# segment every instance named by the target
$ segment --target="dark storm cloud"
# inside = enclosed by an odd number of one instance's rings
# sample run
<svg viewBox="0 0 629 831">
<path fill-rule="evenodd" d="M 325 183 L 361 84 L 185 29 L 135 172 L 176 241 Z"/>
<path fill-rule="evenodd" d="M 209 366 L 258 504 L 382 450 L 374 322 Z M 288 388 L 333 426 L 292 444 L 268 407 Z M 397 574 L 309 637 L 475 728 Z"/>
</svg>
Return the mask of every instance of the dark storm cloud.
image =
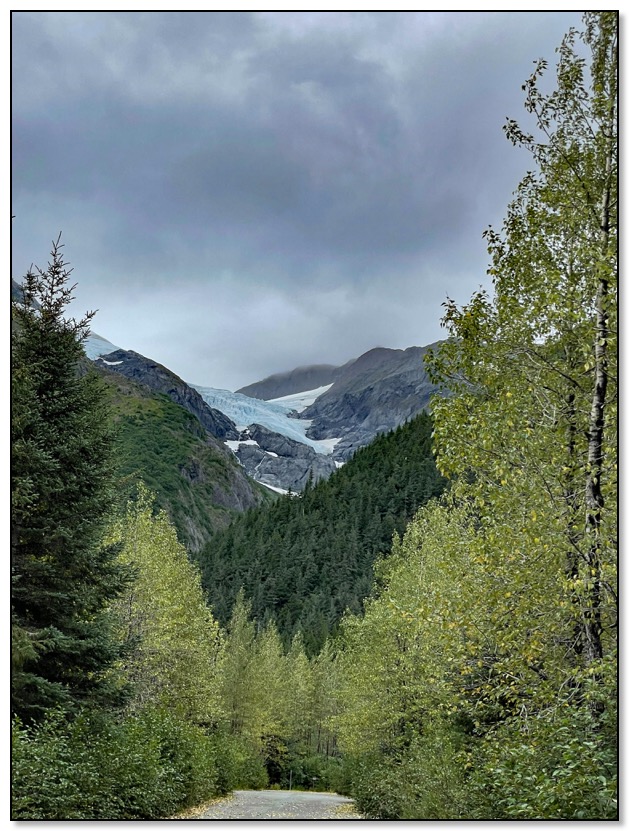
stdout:
<svg viewBox="0 0 629 831">
<path fill-rule="evenodd" d="M 484 279 L 485 259 L 481 233 L 489 222 L 498 223 L 528 160 L 508 145 L 500 132 L 506 116 L 521 116 L 521 84 L 540 55 L 550 57 L 568 26 L 579 23 L 578 15 L 559 13 L 174 13 L 28 13 L 13 14 L 13 150 L 14 276 L 46 258 L 48 241 L 62 228 L 79 284 L 79 302 L 101 309 L 95 328 L 110 339 L 163 361 L 191 381 L 233 387 L 299 363 L 348 360 L 373 345 L 405 346 L 439 338 L 439 304 L 448 292 L 463 301 Z"/>
</svg>

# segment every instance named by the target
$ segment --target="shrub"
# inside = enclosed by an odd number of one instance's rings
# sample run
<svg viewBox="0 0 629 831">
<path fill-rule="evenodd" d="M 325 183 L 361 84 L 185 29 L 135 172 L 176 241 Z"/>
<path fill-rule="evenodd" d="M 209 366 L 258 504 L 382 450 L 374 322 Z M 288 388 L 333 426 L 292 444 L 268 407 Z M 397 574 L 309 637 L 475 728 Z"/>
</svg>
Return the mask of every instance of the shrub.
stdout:
<svg viewBox="0 0 629 831">
<path fill-rule="evenodd" d="M 36 820 L 83 819 L 89 820 L 150 819 L 171 815 L 179 809 L 203 801 L 219 792 L 215 752 L 212 740 L 198 727 L 182 722 L 164 712 L 145 711 L 120 723 L 102 717 L 84 714 L 69 723 L 62 713 L 53 713 L 38 727 L 26 727 L 16 720 L 13 725 L 12 748 L 13 781 L 12 786 L 12 818 Z"/>
<path fill-rule="evenodd" d="M 502 725 L 485 741 L 480 763 L 475 770 L 471 780 L 472 788 L 484 802 L 484 814 L 503 819 L 576 819 L 599 820 L 617 818 L 617 753 L 615 745 L 601 728 L 601 719 L 596 724 L 587 708 L 573 709 L 565 706 L 564 712 L 553 713 L 552 717 L 536 716 L 526 727 L 517 719 Z"/>
<path fill-rule="evenodd" d="M 358 810 L 367 817 L 379 819 L 430 819 L 445 820 L 469 818 L 469 796 L 464 778 L 466 757 L 462 749 L 464 739 L 456 727 L 442 720 L 436 719 L 425 724 L 422 732 L 418 731 L 387 753 L 380 752 L 346 760 L 337 773 L 338 790 L 355 798 Z"/>
<path fill-rule="evenodd" d="M 212 738 L 218 772 L 217 785 L 217 793 L 226 793 L 236 788 L 253 789 L 263 789 L 269 786 L 268 774 L 259 748 L 242 736 L 223 733 L 219 731 Z"/>
<path fill-rule="evenodd" d="M 413 801 L 406 782 L 403 781 L 399 760 L 389 756 L 373 755 L 365 755 L 353 763 L 351 773 L 352 783 L 351 788 L 358 812 L 369 818 L 385 820 L 398 819 L 408 815 L 408 811 Z"/>
</svg>

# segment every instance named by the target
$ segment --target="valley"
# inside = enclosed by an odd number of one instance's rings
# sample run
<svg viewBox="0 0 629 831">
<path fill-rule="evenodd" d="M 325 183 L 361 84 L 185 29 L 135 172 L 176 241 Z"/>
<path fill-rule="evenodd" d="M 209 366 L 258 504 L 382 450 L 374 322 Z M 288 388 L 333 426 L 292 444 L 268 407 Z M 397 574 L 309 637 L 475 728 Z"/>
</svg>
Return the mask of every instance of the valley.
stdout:
<svg viewBox="0 0 629 831">
<path fill-rule="evenodd" d="M 187 12 L 14 12 L 17 240 L 37 246 L 42 227 L 65 216 L 72 227 L 79 279 L 107 324 L 83 311 L 61 233 L 52 239 L 47 266 L 28 266 L 11 285 L 11 821 L 283 820 L 470 821 L 619 821 L 618 356 L 618 12 L 569 12 Z M 502 83 L 519 69 L 523 50 L 529 79 L 518 83 L 527 121 L 508 118 L 502 129 L 511 144 L 530 154 L 518 186 L 485 128 L 503 104 Z M 530 65 L 529 50 L 565 21 L 553 79 L 545 58 Z M 478 213 L 498 192 L 510 194 L 502 224 L 477 227 Z M 488 264 L 478 259 L 474 243 L 484 239 Z"/>
<path fill-rule="evenodd" d="M 425 409 L 436 388 L 430 381 L 423 365 L 423 357 L 431 347 L 412 347 L 406 350 L 374 349 L 341 367 L 301 367 L 278 376 L 272 376 L 248 387 L 252 395 L 187 383 L 166 368 L 135 352 L 117 349 L 100 335 L 90 334 L 86 344 L 86 353 L 98 367 L 123 375 L 157 392 L 162 392 L 197 417 L 211 436 L 222 439 L 235 455 L 249 476 L 276 492 L 301 492 L 308 481 L 316 482 L 329 476 L 359 448 L 366 445 L 378 435 L 394 429 Z M 307 385 L 321 380 L 330 382 L 311 389 Z"/>
</svg>

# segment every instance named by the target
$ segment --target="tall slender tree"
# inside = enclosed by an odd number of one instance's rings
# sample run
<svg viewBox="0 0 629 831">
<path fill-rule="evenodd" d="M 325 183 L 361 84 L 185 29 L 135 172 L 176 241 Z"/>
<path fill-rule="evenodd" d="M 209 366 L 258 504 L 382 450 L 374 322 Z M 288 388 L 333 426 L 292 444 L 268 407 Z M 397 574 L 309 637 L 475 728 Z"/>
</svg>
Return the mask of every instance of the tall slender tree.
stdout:
<svg viewBox="0 0 629 831">
<path fill-rule="evenodd" d="M 46 269 L 30 269 L 24 280 L 22 301 L 12 303 L 12 528 L 11 535 L 13 634 L 13 711 L 25 720 L 36 720 L 53 705 L 73 709 L 87 702 L 112 703 L 118 694 L 109 683 L 108 670 L 118 655 L 105 609 L 127 581 L 129 571 L 116 560 L 116 547 L 102 545 L 102 535 L 113 495 L 113 438 L 98 377 L 85 366 L 82 344 L 88 333 L 92 312 L 79 321 L 65 316 L 75 286 L 68 285 L 71 271 L 64 262 L 60 237 L 53 243 L 51 259 Z"/>
<path fill-rule="evenodd" d="M 449 475 L 460 476 L 466 467 L 475 470 L 473 490 L 481 514 L 499 516 L 502 505 L 519 503 L 540 531 L 533 535 L 553 554 L 563 549 L 564 586 L 573 617 L 567 650 L 576 665 L 596 666 L 615 645 L 614 631 L 617 619 L 615 583 L 616 556 L 617 428 L 616 354 L 617 332 L 617 14 L 613 12 L 586 13 L 581 40 L 592 56 L 588 65 L 576 45 L 577 33 L 570 31 L 560 47 L 556 89 L 545 95 L 539 87 L 547 63 L 541 60 L 524 86 L 526 110 L 534 116 L 534 133 L 525 132 L 513 119 L 505 127 L 508 138 L 531 153 L 538 169 L 524 177 L 508 210 L 502 233 L 488 230 L 495 298 L 479 293 L 463 309 L 447 302 L 445 322 L 453 338 L 434 361 L 435 374 L 457 393 L 454 398 L 435 402 L 435 433 L 440 468 Z"/>
<path fill-rule="evenodd" d="M 222 642 L 218 627 L 205 600 L 197 567 L 189 561 L 185 547 L 178 541 L 176 531 L 163 510 L 154 515 L 154 495 L 140 484 L 136 501 L 128 504 L 126 515 L 115 522 L 110 532 L 112 540 L 120 540 L 124 546 L 119 558 L 137 570 L 136 579 L 114 604 L 117 628 L 126 647 L 121 669 L 133 686 L 133 698 L 129 705 L 130 709 L 139 710 L 148 705 L 161 706 L 190 722 L 214 726 L 223 715 L 218 690 L 221 666 Z"/>
</svg>

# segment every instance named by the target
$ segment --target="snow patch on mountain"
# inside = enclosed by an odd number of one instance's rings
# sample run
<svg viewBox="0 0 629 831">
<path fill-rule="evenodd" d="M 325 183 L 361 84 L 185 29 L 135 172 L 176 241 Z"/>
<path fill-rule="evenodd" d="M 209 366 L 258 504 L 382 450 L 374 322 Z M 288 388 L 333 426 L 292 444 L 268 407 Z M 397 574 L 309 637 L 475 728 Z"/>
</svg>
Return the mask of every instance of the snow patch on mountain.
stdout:
<svg viewBox="0 0 629 831">
<path fill-rule="evenodd" d="M 282 495 L 286 495 L 290 493 L 294 496 L 298 495 L 288 490 L 284 489 L 280 487 L 274 486 L 260 480 L 260 482 L 263 486 L 273 491 Z"/>
<path fill-rule="evenodd" d="M 227 440 L 223 442 L 233 451 L 237 451 L 240 445 L 259 446 L 258 442 L 249 438 L 248 440 Z"/>
<path fill-rule="evenodd" d="M 332 387 L 333 383 L 312 390 L 288 395 L 270 400 L 266 403 L 273 403 L 286 408 L 287 412 L 293 411 L 297 412 L 301 412 L 314 403 L 317 398 Z"/>
<path fill-rule="evenodd" d="M 311 447 L 319 454 L 330 455 L 339 439 L 314 440 L 306 436 L 306 431 L 311 424 L 310 420 L 289 417 L 289 413 L 303 409 L 330 387 L 328 386 L 270 401 L 255 399 L 239 393 L 190 384 L 212 408 L 217 409 L 233 421 L 240 431 L 253 424 L 259 424 L 272 431 Z M 245 442 L 230 441 L 229 445 L 235 450 L 238 445 Z"/>
<path fill-rule="evenodd" d="M 253 446 L 260 447 L 259 443 L 252 439 L 246 439 L 241 440 L 227 440 L 223 443 L 228 446 L 233 452 L 237 454 L 238 449 L 243 445 Z M 262 451 L 273 458 L 279 458 L 278 454 L 272 451 L 266 450 Z"/>
<path fill-rule="evenodd" d="M 329 438 L 331 439 L 312 440 L 315 445 L 322 449 L 318 451 L 328 455 L 333 453 L 336 446 L 341 440 L 340 438 Z"/>
</svg>

